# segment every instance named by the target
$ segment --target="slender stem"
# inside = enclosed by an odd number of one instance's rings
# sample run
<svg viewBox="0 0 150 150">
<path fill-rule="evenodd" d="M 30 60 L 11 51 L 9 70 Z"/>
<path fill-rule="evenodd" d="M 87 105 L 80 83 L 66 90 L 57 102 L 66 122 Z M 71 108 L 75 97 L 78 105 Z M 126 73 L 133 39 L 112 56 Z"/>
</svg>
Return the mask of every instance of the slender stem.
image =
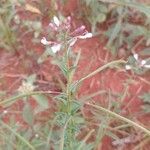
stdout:
<svg viewBox="0 0 150 150">
<path fill-rule="evenodd" d="M 63 131 L 61 138 L 61 140 L 59 141 L 61 141 L 60 145 L 59 150 L 63 150 L 64 148 L 64 143 L 65 139 L 64 141 L 65 136 L 65 132 L 67 128 L 69 121 L 70 123 L 71 116 L 66 122 L 64 126 Z"/>
<path fill-rule="evenodd" d="M 71 96 L 70 87 L 72 80 L 70 69 L 70 65 L 69 52 L 69 47 L 66 46 L 66 60 L 67 72 L 68 70 L 67 75 L 67 86 L 66 90 L 67 100 L 68 106 L 67 104 L 68 109 L 67 107 L 67 113 L 70 114 L 71 100 Z"/>
<path fill-rule="evenodd" d="M 83 81 L 91 77 L 104 70 L 108 68 L 109 67 L 110 67 L 120 64 L 126 64 L 127 62 L 123 60 L 117 60 L 110 62 L 100 67 L 94 71 L 84 77 L 77 81 L 76 81 L 72 87 L 72 89 L 76 88 L 76 86 L 77 86 Z"/>
<path fill-rule="evenodd" d="M 86 141 L 90 138 L 91 134 L 96 130 L 93 129 L 91 130 L 90 131 L 83 140 L 81 144 L 79 146 L 77 150 L 82 150 L 84 145 L 85 145 Z"/>
<path fill-rule="evenodd" d="M 67 101 L 67 105 L 66 112 L 69 116 L 71 115 L 71 111 L 72 97 L 70 88 L 72 81 L 72 70 L 69 68 L 71 68 L 70 61 L 70 50 L 71 50 L 67 44 L 66 40 L 65 43 L 66 43 L 65 46 L 65 56 L 66 60 L 65 64 L 66 62 L 67 72 L 67 82 L 66 89 Z M 69 119 L 66 124 L 63 132 L 64 132 L 65 135 L 65 130 L 67 130 L 68 135 L 69 139 L 68 137 L 69 142 L 68 145 L 69 149 L 72 149 L 71 144 L 73 138 L 71 138 L 75 135 L 73 135 L 71 129 L 67 129 L 67 125 L 68 126 L 70 127 L 72 124 L 73 123 L 72 120 Z M 64 145 L 64 139 L 60 146 L 62 148 L 59 148 L 63 150 Z"/>
<path fill-rule="evenodd" d="M 111 116 L 121 120 L 129 124 L 138 128 L 149 136 L 150 136 L 150 130 L 149 130 L 142 126 L 133 121 L 131 121 L 131 120 L 124 117 L 118 114 L 107 109 L 100 106 L 89 103 L 85 103 L 88 105 L 93 107 L 106 113 L 111 115 Z"/>
<path fill-rule="evenodd" d="M 46 147 L 47 150 L 50 149 L 50 145 L 52 134 L 53 129 L 56 121 L 57 120 L 57 116 L 53 119 L 49 133 L 47 138 Z"/>
<path fill-rule="evenodd" d="M 11 97 L 0 101 L 0 105 L 4 105 L 8 103 L 13 102 L 20 99 L 21 98 L 33 95 L 46 94 L 60 94 L 60 92 L 50 91 L 35 91 L 28 93 L 24 94 L 20 94 L 16 96 Z"/>
<path fill-rule="evenodd" d="M 111 62 L 110 62 L 106 64 L 101 67 L 100 67 L 91 73 L 84 77 L 79 80 L 78 83 L 79 83 L 93 76 L 107 68 L 115 65 L 121 64 L 125 64 L 127 62 L 123 60 L 116 60 Z"/>
<path fill-rule="evenodd" d="M 139 150 L 141 147 L 141 150 L 143 146 L 144 148 L 144 145 L 148 144 L 148 143 L 150 140 L 150 138 L 147 138 L 142 141 L 132 149 L 135 150 Z"/>
<path fill-rule="evenodd" d="M 0 121 L 0 124 L 6 128 L 10 131 L 16 136 L 25 144 L 32 150 L 35 150 L 35 148 L 24 138 L 19 134 L 16 132 L 9 126 L 2 121 Z"/>
</svg>

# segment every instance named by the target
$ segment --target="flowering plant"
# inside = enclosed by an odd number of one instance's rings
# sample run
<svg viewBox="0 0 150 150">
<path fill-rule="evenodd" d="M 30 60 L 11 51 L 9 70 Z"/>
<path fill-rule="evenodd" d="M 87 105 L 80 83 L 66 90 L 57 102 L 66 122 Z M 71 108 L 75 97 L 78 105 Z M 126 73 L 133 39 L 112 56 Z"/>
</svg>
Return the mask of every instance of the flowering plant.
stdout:
<svg viewBox="0 0 150 150">
<path fill-rule="evenodd" d="M 147 70 L 150 69 L 149 59 L 142 59 L 138 57 L 140 56 L 136 53 L 134 53 L 132 57 L 131 55 L 128 59 L 128 63 L 125 65 L 125 69 L 128 70 L 133 70 L 135 73 L 142 74 Z"/>
<path fill-rule="evenodd" d="M 49 23 L 49 28 L 50 26 L 51 31 L 55 33 L 57 41 L 48 41 L 44 36 L 41 40 L 41 42 L 42 44 L 50 46 L 53 53 L 57 53 L 62 48 L 64 44 L 64 42 L 66 42 L 65 44 L 69 44 L 69 46 L 73 46 L 76 43 L 77 39 L 84 39 L 91 38 L 93 36 L 92 33 L 90 33 L 86 30 L 84 25 L 83 25 L 79 27 L 73 31 L 71 31 L 71 17 L 67 17 L 67 19 L 62 22 L 55 16 L 54 15 L 52 22 Z"/>
</svg>

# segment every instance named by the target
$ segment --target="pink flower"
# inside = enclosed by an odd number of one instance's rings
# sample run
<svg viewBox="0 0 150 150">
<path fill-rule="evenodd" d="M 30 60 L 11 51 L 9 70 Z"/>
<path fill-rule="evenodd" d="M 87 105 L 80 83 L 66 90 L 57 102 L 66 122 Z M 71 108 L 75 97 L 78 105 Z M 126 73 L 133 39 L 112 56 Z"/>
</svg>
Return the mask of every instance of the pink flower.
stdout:
<svg viewBox="0 0 150 150">
<path fill-rule="evenodd" d="M 51 44 L 51 42 L 46 40 L 46 38 L 44 36 L 41 40 L 41 42 L 43 45 L 47 45 Z"/>
<path fill-rule="evenodd" d="M 84 35 L 78 36 L 79 39 L 84 39 L 91 38 L 93 36 L 92 33 L 87 33 Z"/>
<path fill-rule="evenodd" d="M 86 29 L 85 31 L 85 26 L 83 25 L 79 27 L 72 32 L 70 31 L 71 29 L 71 18 L 70 16 L 64 21 L 63 22 L 58 19 L 58 17 L 54 16 L 52 20 L 49 24 L 50 27 L 53 32 L 55 33 L 57 39 L 57 35 L 59 35 L 59 33 L 64 33 L 65 37 L 67 32 L 67 41 L 69 45 L 69 46 L 73 46 L 79 38 L 80 39 L 85 39 L 93 37 L 92 33 L 89 33 Z M 46 41 L 48 40 L 44 37 L 41 39 L 41 43 L 45 45 L 50 45 L 53 53 L 57 53 L 61 48 L 64 43 L 63 39 L 61 39 L 61 37 L 54 42 L 50 41 Z"/>
</svg>

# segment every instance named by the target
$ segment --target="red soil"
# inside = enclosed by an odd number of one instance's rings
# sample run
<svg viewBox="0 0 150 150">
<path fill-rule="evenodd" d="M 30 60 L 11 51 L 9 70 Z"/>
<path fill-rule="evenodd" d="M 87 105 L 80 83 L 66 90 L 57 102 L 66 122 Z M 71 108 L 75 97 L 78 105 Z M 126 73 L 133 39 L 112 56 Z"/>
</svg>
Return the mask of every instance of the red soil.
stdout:
<svg viewBox="0 0 150 150">
<path fill-rule="evenodd" d="M 44 50 L 44 48 L 40 43 L 38 44 L 33 43 L 32 40 L 33 34 L 27 34 L 20 40 L 22 45 L 21 49 L 18 50 L 20 56 L 13 54 L 9 53 L 3 50 L 0 50 L 0 91 L 7 91 L 7 97 L 15 93 L 24 78 L 29 75 L 35 73 L 37 74 L 38 78 L 37 84 L 39 85 L 39 90 L 60 90 L 59 87 L 57 77 L 62 77 L 61 73 L 58 70 L 58 68 L 49 63 L 50 58 L 42 64 L 38 65 L 37 60 L 41 54 Z M 84 81 L 79 90 L 78 95 L 79 98 L 87 94 L 94 93 L 97 91 L 102 90 L 111 91 L 112 95 L 124 93 L 126 88 L 125 84 L 129 78 L 132 79 L 132 82 L 128 84 L 128 94 L 122 99 L 122 103 L 119 99 L 113 99 L 113 100 L 121 103 L 121 114 L 127 117 L 131 116 L 142 123 L 148 128 L 150 124 L 150 116 L 143 114 L 141 108 L 142 102 L 139 96 L 148 91 L 150 91 L 150 76 L 149 71 L 146 75 L 139 76 L 123 69 L 118 70 L 116 69 L 107 69 L 90 78 Z M 105 43 L 100 41 L 98 36 L 91 39 L 79 41 L 77 43 L 74 47 L 74 51 L 77 52 L 81 49 L 81 57 L 77 71 L 74 80 L 79 79 L 92 71 L 112 60 L 111 54 L 109 52 L 105 47 Z M 74 10 L 76 12 L 77 2 L 78 1 L 70 0 L 65 7 L 61 8 L 65 13 L 65 15 L 73 15 Z M 104 137 L 102 144 L 99 149 L 104 150 L 112 150 L 116 148 L 111 145 L 112 141 L 109 137 Z M 94 97 L 92 101 L 103 106 L 107 106 L 108 102 L 108 98 L 105 94 L 104 96 L 98 96 Z M 11 115 L 15 115 L 11 111 L 21 111 L 23 104 L 20 102 L 11 106 L 11 108 L 6 108 L 11 112 L 3 119 L 7 120 Z M 52 105 L 50 109 L 45 112 L 46 116 L 51 116 L 51 112 L 55 112 L 55 104 L 51 99 L 50 101 Z M 84 117 L 90 119 L 89 117 L 92 117 L 93 114 L 85 106 L 85 110 L 83 112 Z M 43 29 L 46 29 L 48 24 L 47 16 L 40 17 L 43 25 Z M 19 15 L 24 19 L 29 19 L 30 14 L 22 13 Z M 20 114 L 16 115 L 16 121 L 23 122 Z M 74 26 L 77 26 L 83 22 L 75 20 Z M 31 103 L 35 108 L 36 104 L 35 101 L 31 99 Z M 26 54 L 32 51 L 31 55 Z M 34 16 L 31 20 L 36 16 L 32 15 Z M 0 110 L 3 111 L 3 109 Z"/>
</svg>

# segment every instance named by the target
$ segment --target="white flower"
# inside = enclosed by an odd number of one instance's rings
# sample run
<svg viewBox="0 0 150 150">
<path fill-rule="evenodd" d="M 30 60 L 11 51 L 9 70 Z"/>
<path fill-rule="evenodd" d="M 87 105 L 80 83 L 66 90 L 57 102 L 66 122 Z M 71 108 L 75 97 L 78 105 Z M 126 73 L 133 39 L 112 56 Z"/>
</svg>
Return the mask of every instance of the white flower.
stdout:
<svg viewBox="0 0 150 150">
<path fill-rule="evenodd" d="M 142 60 L 140 64 L 143 66 L 146 64 L 146 60 Z"/>
<path fill-rule="evenodd" d="M 8 112 L 9 111 L 5 110 L 4 109 L 3 114 L 7 114 Z"/>
<path fill-rule="evenodd" d="M 142 60 L 138 62 L 140 63 L 140 65 L 139 63 L 140 67 L 148 68 L 149 70 L 150 66 L 149 63 L 148 65 L 146 60 Z M 138 61 L 138 60 L 137 59 L 137 61 Z"/>
<path fill-rule="evenodd" d="M 139 57 L 137 53 L 136 53 L 133 55 L 136 60 L 138 60 Z"/>
<path fill-rule="evenodd" d="M 142 67 L 150 69 L 150 65 L 146 65 L 146 64 Z"/>
<path fill-rule="evenodd" d="M 51 47 L 53 53 L 58 53 L 56 52 L 60 51 L 61 47 L 61 44 L 56 44 Z"/>
<path fill-rule="evenodd" d="M 135 57 L 136 63 L 135 64 L 139 67 L 143 68 L 141 67 L 145 68 L 148 68 L 149 70 L 150 66 L 148 63 L 147 65 L 147 60 L 144 60 L 140 59 L 138 54 L 136 53 L 134 54 L 133 55 L 134 59 Z M 133 68 L 131 66 L 127 64 L 125 67 L 126 70 L 130 70 Z"/>
<path fill-rule="evenodd" d="M 35 89 L 35 86 L 30 83 L 23 81 L 21 86 L 19 87 L 18 91 L 22 93 L 23 94 L 27 94 L 31 92 Z"/>
<path fill-rule="evenodd" d="M 131 70 L 131 66 L 130 65 L 126 65 L 125 68 L 127 70 Z"/>
<path fill-rule="evenodd" d="M 53 20 L 57 27 L 58 26 L 59 28 L 60 23 L 59 19 L 55 16 L 54 15 Z"/>
<path fill-rule="evenodd" d="M 43 45 L 47 45 L 51 44 L 51 42 L 46 40 L 46 38 L 44 36 L 41 40 L 41 42 Z"/>
<path fill-rule="evenodd" d="M 35 134 L 35 137 L 38 138 L 39 136 L 39 134 Z"/>
<path fill-rule="evenodd" d="M 87 33 L 84 35 L 78 36 L 79 39 L 84 39 L 91 38 L 93 36 L 92 33 Z"/>
</svg>

